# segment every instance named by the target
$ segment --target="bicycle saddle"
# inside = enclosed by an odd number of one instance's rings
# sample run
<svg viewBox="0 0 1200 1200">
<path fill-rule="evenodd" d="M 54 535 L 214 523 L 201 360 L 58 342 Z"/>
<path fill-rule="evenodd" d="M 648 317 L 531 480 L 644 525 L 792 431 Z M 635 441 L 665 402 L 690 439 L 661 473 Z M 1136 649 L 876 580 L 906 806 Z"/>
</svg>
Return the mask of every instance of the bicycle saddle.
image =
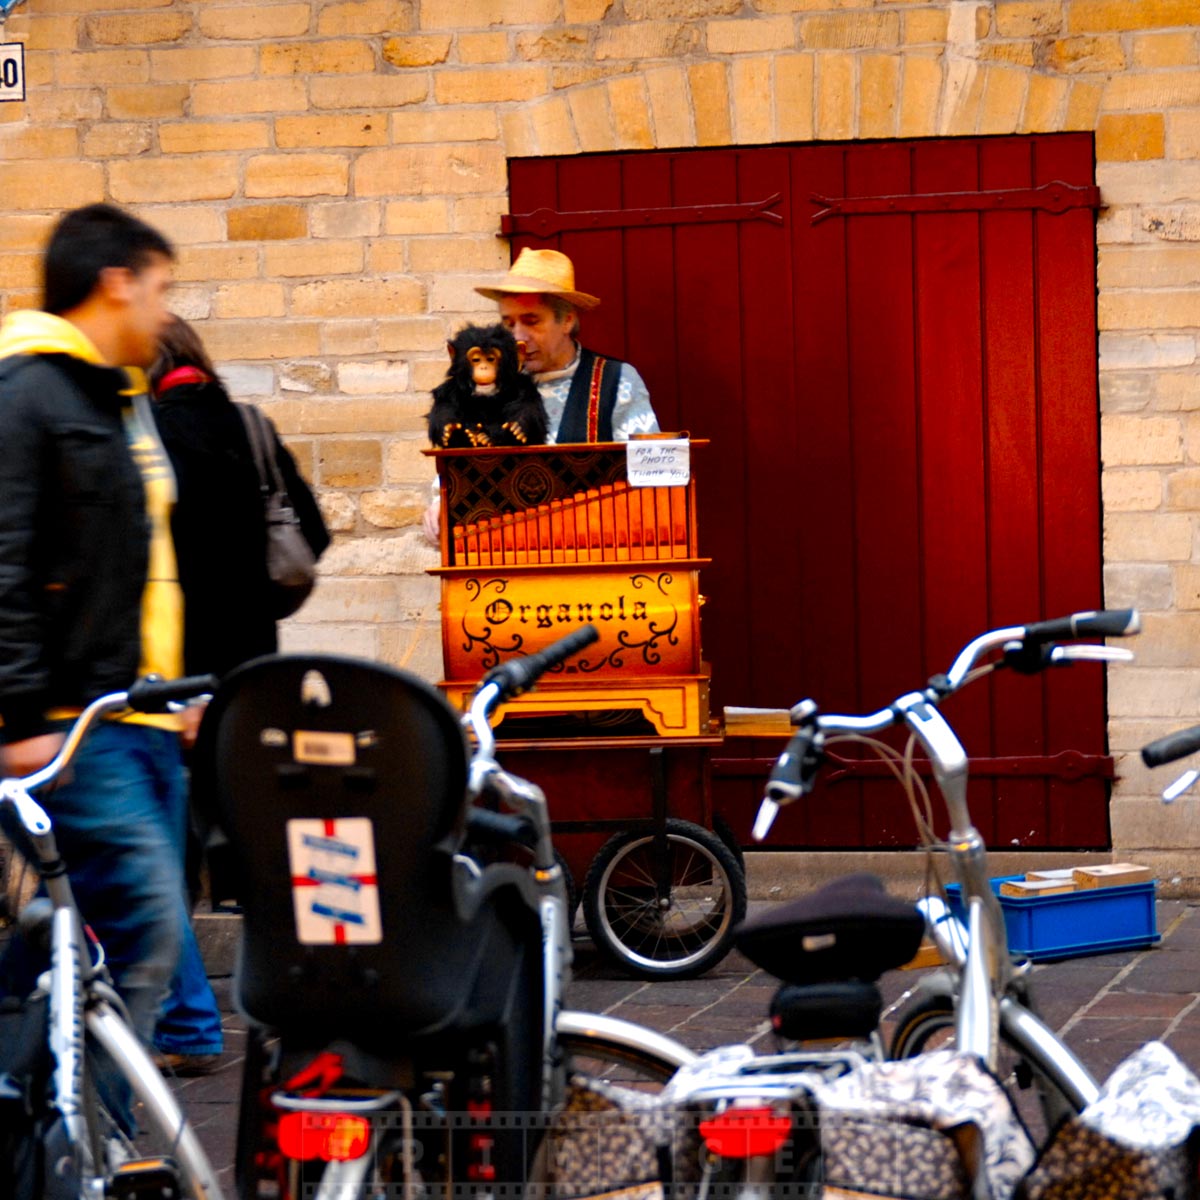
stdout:
<svg viewBox="0 0 1200 1200">
<path fill-rule="evenodd" d="M 915 956 L 924 931 L 924 919 L 913 903 L 889 895 L 878 877 L 868 872 L 841 877 L 811 894 L 751 916 L 740 925 L 735 934 L 736 946 L 757 966 L 788 983 L 803 984 L 843 980 L 876 981 L 885 970 L 902 966 Z"/>
</svg>

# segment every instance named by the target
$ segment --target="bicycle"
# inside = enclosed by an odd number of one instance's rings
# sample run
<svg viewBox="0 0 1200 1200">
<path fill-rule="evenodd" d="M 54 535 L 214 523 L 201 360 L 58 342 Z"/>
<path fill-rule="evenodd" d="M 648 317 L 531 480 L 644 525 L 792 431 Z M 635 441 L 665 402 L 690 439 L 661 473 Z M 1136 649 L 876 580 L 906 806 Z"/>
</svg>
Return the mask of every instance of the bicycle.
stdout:
<svg viewBox="0 0 1200 1200">
<path fill-rule="evenodd" d="M 921 979 L 897 1010 L 897 1028 L 888 1052 L 892 1058 L 907 1058 L 927 1048 L 936 1036 L 951 1030 L 958 1049 L 978 1056 L 995 1072 L 1001 1045 L 1012 1054 L 1016 1082 L 1025 1088 L 1034 1083 L 1048 1131 L 1063 1115 L 1078 1112 L 1098 1096 L 1098 1085 L 1080 1061 L 1036 1015 L 1029 989 L 1030 963 L 1014 963 L 1007 952 L 1003 913 L 989 881 L 985 842 L 972 824 L 967 804 L 968 758 L 938 705 L 957 690 L 997 669 L 1008 668 L 1027 674 L 1074 661 L 1127 661 L 1132 655 L 1116 647 L 1056 644 L 1067 640 L 1137 633 L 1140 621 L 1134 609 L 1081 613 L 1055 620 L 991 630 L 975 638 L 962 649 L 947 672 L 933 677 L 923 689 L 903 695 L 875 713 L 859 716 L 825 714 L 809 699 L 791 709 L 797 730 L 772 771 L 753 831 L 756 839 L 764 838 L 781 807 L 809 794 L 831 743 L 847 741 L 867 746 L 885 760 L 908 791 L 925 848 L 947 854 L 960 885 L 966 925 L 952 913 L 935 873 L 936 892 L 919 902 L 929 930 L 948 967 Z M 929 793 L 913 764 L 915 744 L 924 748 L 950 819 L 950 834 L 944 843 L 934 836 Z M 911 736 L 903 754 L 870 736 L 902 723 Z"/>
<path fill-rule="evenodd" d="M 8 1014 L 30 1052 L 29 1067 L 36 1082 L 9 1112 L 15 1126 L 18 1112 L 25 1116 L 24 1143 L 13 1147 L 21 1177 L 13 1186 L 55 1200 L 101 1200 L 105 1196 L 153 1191 L 162 1195 L 185 1195 L 195 1200 L 221 1200 L 222 1193 L 209 1160 L 152 1057 L 129 1025 L 125 1006 L 111 984 L 101 946 L 85 925 L 72 895 L 68 868 L 57 851 L 51 819 L 30 794 L 52 782 L 68 767 L 90 728 L 103 716 L 128 709 L 143 712 L 167 711 L 169 706 L 212 690 L 216 681 L 209 676 L 166 681 L 145 677 L 125 692 L 107 694 L 91 702 L 74 723 L 54 760 L 30 776 L 0 780 L 0 817 L 10 813 L 17 820 L 13 832 L 39 876 L 46 898 L 29 900 L 19 917 L 20 936 L 33 947 L 45 946 L 47 966 L 34 993 Z M 117 1088 L 127 1086 L 137 1102 L 145 1128 L 133 1138 L 110 1108 L 121 1102 L 113 1097 L 114 1072 Z M 45 1039 L 35 1050 L 30 1032 Z"/>
<path fill-rule="evenodd" d="M 654 1090 L 696 1055 L 671 1039 L 611 1017 L 560 1011 L 571 954 L 562 868 L 555 857 L 546 800 L 539 788 L 506 772 L 496 760 L 490 717 L 496 708 L 595 637 L 587 628 L 531 656 L 508 661 L 486 676 L 461 720 L 434 689 L 415 677 L 378 664 L 327 655 L 272 656 L 229 674 L 207 711 L 196 750 L 197 773 L 235 850 L 244 920 L 234 998 L 250 1023 L 241 1098 L 235 1172 L 240 1196 L 371 1196 L 380 1188 L 455 1187 L 483 1197 L 505 1182 L 522 1186 L 546 1117 L 563 1093 L 568 1059 L 611 1078 Z M 475 738 L 469 757 L 464 728 Z"/>
</svg>

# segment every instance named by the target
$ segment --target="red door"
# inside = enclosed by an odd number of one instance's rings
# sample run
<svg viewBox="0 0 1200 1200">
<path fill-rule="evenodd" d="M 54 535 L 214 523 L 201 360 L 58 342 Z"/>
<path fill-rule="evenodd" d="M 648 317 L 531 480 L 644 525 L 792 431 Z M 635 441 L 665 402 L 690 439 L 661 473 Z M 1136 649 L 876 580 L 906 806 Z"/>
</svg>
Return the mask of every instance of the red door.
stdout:
<svg viewBox="0 0 1200 1200">
<path fill-rule="evenodd" d="M 1091 134 L 660 152 L 511 162 L 512 247 L 556 245 L 574 258 L 580 286 L 604 300 L 583 325 L 587 345 L 633 362 L 646 377 L 662 427 L 712 439 L 697 464 L 701 550 L 715 561 L 702 575 L 704 652 L 712 665 L 714 705 L 786 706 L 807 695 L 832 712 L 872 710 L 946 666 L 957 647 L 985 628 L 1099 606 L 1101 599 L 1100 479 L 1096 362 L 1093 152 Z M 1036 680 L 1002 678 L 955 699 L 947 709 L 976 763 L 972 814 L 993 846 L 1100 847 L 1108 842 L 1106 727 L 1102 671 L 1084 666 Z M 906 805 L 894 786 L 854 768 L 803 811 L 782 816 L 772 845 L 910 847 L 916 839 Z M 747 831 L 771 746 L 729 740 L 714 761 L 714 802 L 741 835 Z"/>
</svg>

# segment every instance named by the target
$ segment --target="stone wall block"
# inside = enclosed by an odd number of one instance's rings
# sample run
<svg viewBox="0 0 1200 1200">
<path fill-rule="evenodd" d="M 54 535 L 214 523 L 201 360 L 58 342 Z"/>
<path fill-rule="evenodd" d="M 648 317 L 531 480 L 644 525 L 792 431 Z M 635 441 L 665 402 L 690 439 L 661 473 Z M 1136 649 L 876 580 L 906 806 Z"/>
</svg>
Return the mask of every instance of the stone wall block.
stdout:
<svg viewBox="0 0 1200 1200">
<path fill-rule="evenodd" d="M 775 62 L 776 129 L 781 140 L 810 140 L 813 136 L 815 113 L 815 73 L 814 58 L 811 54 L 777 55 Z"/>
<path fill-rule="evenodd" d="M 308 210 L 300 204 L 262 204 L 232 207 L 227 210 L 228 236 L 231 241 L 250 241 L 254 242 L 303 238 L 308 234 Z"/>
<path fill-rule="evenodd" d="M 1196 339 L 1191 334 L 1162 334 L 1158 333 L 1132 334 L 1101 332 L 1099 340 L 1100 362 L 1101 372 L 1149 367 L 1158 369 L 1193 365 L 1196 361 Z"/>
<path fill-rule="evenodd" d="M 769 57 L 758 57 L 736 59 L 731 65 L 734 135 L 739 144 L 749 145 L 769 143 L 775 141 L 774 110 L 771 94 L 772 63 Z"/>
<path fill-rule="evenodd" d="M 243 5 L 217 7 L 207 4 L 201 6 L 197 15 L 199 30 L 206 37 L 218 40 L 242 40 L 259 42 L 272 39 L 298 37 L 309 31 L 311 11 L 309 4 L 299 3 L 264 5 Z"/>
<path fill-rule="evenodd" d="M 114 160 L 109 165 L 109 189 L 112 199 L 120 203 L 189 201 L 229 199 L 237 192 L 239 181 L 238 161 L 231 156 L 199 154 L 151 160 Z"/>
<path fill-rule="evenodd" d="M 609 80 L 607 87 L 609 103 L 617 146 L 624 149 L 653 149 L 654 142 L 647 99 L 642 79 L 638 75 Z"/>
<path fill-rule="evenodd" d="M 796 33 L 793 19 L 788 16 L 776 16 L 710 21 L 704 26 L 708 52 L 712 54 L 759 54 L 777 50 L 789 50 L 794 48 L 796 43 Z"/>
<path fill-rule="evenodd" d="M 373 70 L 376 65 L 373 50 L 368 42 L 358 39 L 347 39 L 311 42 L 266 43 L 261 47 L 259 69 L 263 75 L 290 75 L 306 77 L 315 75 L 354 74 Z"/>
<path fill-rule="evenodd" d="M 1188 568 L 1183 565 L 1172 567 L 1164 564 L 1142 563 L 1115 563 L 1106 565 L 1103 573 L 1105 605 L 1109 607 L 1136 607 L 1142 612 L 1168 610 L 1180 592 L 1176 582 L 1179 572 Z M 1196 604 L 1191 606 L 1200 608 L 1200 576 L 1196 581 Z"/>
<path fill-rule="evenodd" d="M 405 393 L 409 385 L 409 365 L 403 360 L 383 360 L 371 362 L 339 362 L 336 371 L 338 387 L 341 392 L 352 395 L 373 395 Z"/>
<path fill-rule="evenodd" d="M 239 120 L 226 122 L 189 121 L 158 125 L 159 148 L 166 154 L 187 153 L 209 153 L 225 151 L 266 149 L 270 143 L 270 131 L 267 122 Z"/>
<path fill-rule="evenodd" d="M 373 527 L 384 529 L 397 529 L 420 524 L 425 510 L 429 503 L 429 496 L 420 488 L 380 490 L 363 493 L 359 499 L 359 508 L 364 520 Z"/>
<path fill-rule="evenodd" d="M 389 38 L 383 43 L 382 54 L 385 61 L 393 66 L 401 68 L 414 68 L 434 66 L 445 62 L 449 56 L 452 40 L 451 35 L 413 35 Z"/>
<path fill-rule="evenodd" d="M 1139 113 L 1135 114 L 1104 114 L 1099 119 L 1096 132 L 1096 152 L 1098 160 L 1117 161 L 1138 161 L 1163 158 L 1165 145 L 1165 121 L 1162 113 Z"/>
<path fill-rule="evenodd" d="M 682 147 L 694 144 L 694 133 L 690 108 L 688 102 L 687 77 L 682 67 L 672 65 L 648 69 L 644 76 L 646 84 L 657 145 L 663 147 Z"/>
<path fill-rule="evenodd" d="M 282 112 L 304 111 L 308 106 L 307 91 L 304 80 L 293 78 L 240 80 L 222 82 L 210 81 L 197 83 L 192 86 L 190 96 L 192 117 L 211 116 L 225 117 L 233 111 L 242 115 L 270 114 Z M 314 90 L 321 81 L 314 81 Z"/>
<path fill-rule="evenodd" d="M 294 287 L 291 296 L 291 310 L 294 315 L 325 318 L 350 317 L 376 317 L 382 314 L 415 313 L 421 310 L 423 295 L 421 284 L 415 279 L 394 277 L 384 280 L 360 279 L 340 279 L 301 284 Z"/>
<path fill-rule="evenodd" d="M 1102 478 L 1102 489 L 1105 511 L 1120 512 L 1157 510 L 1162 503 L 1164 490 L 1163 478 L 1157 471 L 1105 469 Z"/>
<path fill-rule="evenodd" d="M 339 196 L 348 194 L 350 162 L 347 157 L 340 155 L 312 153 L 292 153 L 253 156 L 246 164 L 244 191 L 247 198 L 282 198 L 286 197 Z"/>
<path fill-rule="evenodd" d="M 412 27 L 413 19 L 411 6 L 400 0 L 347 0 L 347 2 L 328 4 L 319 11 L 317 31 L 321 36 L 364 35 L 395 33 Z"/>
<path fill-rule="evenodd" d="M 1179 419 L 1172 417 L 1149 417 L 1120 414 L 1105 415 L 1101 419 L 1101 453 L 1105 467 L 1180 463 L 1183 459 L 1182 429 Z"/>
<path fill-rule="evenodd" d="M 1115 562 L 1168 563 L 1189 561 L 1192 557 L 1193 533 L 1190 517 L 1182 514 L 1113 513 L 1107 515 L 1105 523 L 1104 552 L 1106 561 Z"/>
</svg>

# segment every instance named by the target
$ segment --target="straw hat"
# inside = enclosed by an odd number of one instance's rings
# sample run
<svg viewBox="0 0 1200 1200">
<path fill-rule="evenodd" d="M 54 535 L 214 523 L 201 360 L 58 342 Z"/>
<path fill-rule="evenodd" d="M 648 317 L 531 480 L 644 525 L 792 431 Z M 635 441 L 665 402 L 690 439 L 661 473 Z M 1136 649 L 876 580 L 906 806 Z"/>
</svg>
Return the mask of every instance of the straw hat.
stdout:
<svg viewBox="0 0 1200 1200">
<path fill-rule="evenodd" d="M 559 296 L 579 309 L 588 310 L 600 305 L 600 298 L 575 290 L 574 266 L 566 254 L 553 250 L 539 250 L 524 248 L 504 278 L 492 286 L 475 288 L 476 292 L 490 299 L 498 300 L 507 295 L 546 294 Z"/>
</svg>

